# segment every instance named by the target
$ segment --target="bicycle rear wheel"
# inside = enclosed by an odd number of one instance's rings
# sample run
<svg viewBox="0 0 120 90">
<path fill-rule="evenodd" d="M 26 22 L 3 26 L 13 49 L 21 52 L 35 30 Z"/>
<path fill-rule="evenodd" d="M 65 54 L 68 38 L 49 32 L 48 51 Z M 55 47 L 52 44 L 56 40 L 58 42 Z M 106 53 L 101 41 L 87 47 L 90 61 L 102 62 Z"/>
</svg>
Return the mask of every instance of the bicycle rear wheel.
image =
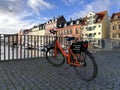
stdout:
<svg viewBox="0 0 120 90">
<path fill-rule="evenodd" d="M 64 64 L 65 60 L 60 50 L 57 51 L 57 55 L 55 57 L 54 52 L 54 47 L 52 47 L 48 49 L 46 53 L 46 57 L 49 63 L 50 63 L 55 66 L 62 66 L 60 65 Z"/>
<path fill-rule="evenodd" d="M 85 51 L 81 51 L 80 55 L 76 55 L 77 58 L 80 64 L 84 64 L 81 66 L 75 66 L 75 69 L 77 73 L 80 77 L 82 79 L 86 81 L 90 81 L 94 79 L 96 77 L 97 73 L 97 65 L 93 56 L 88 50 L 83 50 Z"/>
</svg>

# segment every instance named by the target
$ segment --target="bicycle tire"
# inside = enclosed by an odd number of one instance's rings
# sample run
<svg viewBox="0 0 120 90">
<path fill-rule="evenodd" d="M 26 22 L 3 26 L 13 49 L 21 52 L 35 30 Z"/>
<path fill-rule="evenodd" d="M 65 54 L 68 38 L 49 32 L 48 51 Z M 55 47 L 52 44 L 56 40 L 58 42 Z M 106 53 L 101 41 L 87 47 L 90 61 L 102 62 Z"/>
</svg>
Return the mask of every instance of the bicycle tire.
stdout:
<svg viewBox="0 0 120 90">
<path fill-rule="evenodd" d="M 49 48 L 46 52 L 46 57 L 49 63 L 50 63 L 55 66 L 60 66 L 64 64 L 65 60 L 63 56 L 63 55 L 59 49 L 58 52 L 58 53 L 55 57 L 54 54 L 54 47 Z"/>
<path fill-rule="evenodd" d="M 97 73 L 97 65 L 95 60 L 92 54 L 87 50 L 82 50 L 80 54 L 83 58 L 84 58 L 85 62 L 84 64 L 86 64 L 80 67 L 81 66 L 75 66 L 76 73 L 80 76 L 80 78 L 86 81 L 90 81 L 94 79 L 96 77 Z M 81 63 L 80 60 L 79 62 Z M 83 55 L 84 53 L 84 57 Z"/>
</svg>

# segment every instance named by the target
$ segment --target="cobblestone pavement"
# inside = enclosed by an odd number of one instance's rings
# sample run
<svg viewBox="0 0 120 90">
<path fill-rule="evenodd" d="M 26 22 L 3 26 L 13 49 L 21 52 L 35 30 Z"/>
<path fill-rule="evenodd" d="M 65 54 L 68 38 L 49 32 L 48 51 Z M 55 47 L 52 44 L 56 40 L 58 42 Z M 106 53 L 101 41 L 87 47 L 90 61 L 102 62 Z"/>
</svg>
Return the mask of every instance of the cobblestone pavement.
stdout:
<svg viewBox="0 0 120 90">
<path fill-rule="evenodd" d="M 120 90 L 120 53 L 110 52 L 106 53 L 94 54 L 96 61 L 98 65 L 98 74 L 96 78 L 92 81 L 90 82 L 86 82 L 80 79 L 75 72 L 74 68 L 66 64 L 65 64 L 60 67 L 56 67 L 52 65 L 47 62 L 46 58 L 43 58 L 31 60 L 23 60 L 19 61 L 1 62 L 0 65 L 0 90 Z"/>
</svg>

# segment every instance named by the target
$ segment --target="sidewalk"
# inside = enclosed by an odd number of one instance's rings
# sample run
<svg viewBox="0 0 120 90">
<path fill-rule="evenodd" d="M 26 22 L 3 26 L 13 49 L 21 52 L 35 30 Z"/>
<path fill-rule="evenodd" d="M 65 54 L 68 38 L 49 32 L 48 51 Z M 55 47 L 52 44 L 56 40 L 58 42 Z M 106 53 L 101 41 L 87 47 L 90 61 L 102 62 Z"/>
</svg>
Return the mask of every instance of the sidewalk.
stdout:
<svg viewBox="0 0 120 90">
<path fill-rule="evenodd" d="M 60 67 L 57 67 L 50 65 L 46 59 L 47 58 L 43 58 L 31 60 L 12 61 L 6 62 L 0 62 L 0 90 L 120 90 L 120 53 L 118 52 L 103 52 L 105 53 L 94 54 L 96 61 L 98 65 L 98 74 L 96 78 L 93 81 L 89 82 L 90 83 L 84 81 L 79 78 L 78 77 L 74 70 L 74 68 L 66 64 Z"/>
</svg>

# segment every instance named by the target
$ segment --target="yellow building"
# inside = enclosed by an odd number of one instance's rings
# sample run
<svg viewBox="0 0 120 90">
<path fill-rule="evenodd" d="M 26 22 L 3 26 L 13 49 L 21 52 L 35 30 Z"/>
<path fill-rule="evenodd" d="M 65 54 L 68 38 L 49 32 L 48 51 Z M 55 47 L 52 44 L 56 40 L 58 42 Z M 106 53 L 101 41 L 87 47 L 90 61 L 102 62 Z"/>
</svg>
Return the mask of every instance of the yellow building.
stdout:
<svg viewBox="0 0 120 90">
<path fill-rule="evenodd" d="M 111 17 L 110 30 L 110 39 L 119 39 L 120 41 L 120 12 L 118 13 L 113 13 L 112 17 Z"/>
<path fill-rule="evenodd" d="M 85 25 L 82 26 L 82 30 L 81 37 L 82 37 L 84 41 L 85 40 L 89 41 L 90 45 L 89 47 L 92 48 L 96 47 L 99 48 L 103 48 L 105 46 L 104 43 L 104 39 L 108 39 L 109 37 L 109 33 L 110 21 L 108 16 L 107 11 L 104 11 L 96 13 L 94 12 L 90 12 L 85 18 Z"/>
<path fill-rule="evenodd" d="M 84 38 L 86 38 L 91 39 L 89 38 L 96 39 L 105 39 L 109 38 L 109 24 L 110 26 L 109 22 L 109 18 L 107 12 L 108 11 L 101 11 L 103 12 L 93 13 L 95 12 L 90 12 L 86 17 L 85 25 L 82 27 L 82 37 Z"/>
<path fill-rule="evenodd" d="M 27 34 L 30 35 L 45 35 L 45 26 L 44 25 L 46 24 L 41 24 L 37 26 L 34 26 L 32 29 L 31 27 L 31 31 Z"/>
</svg>

